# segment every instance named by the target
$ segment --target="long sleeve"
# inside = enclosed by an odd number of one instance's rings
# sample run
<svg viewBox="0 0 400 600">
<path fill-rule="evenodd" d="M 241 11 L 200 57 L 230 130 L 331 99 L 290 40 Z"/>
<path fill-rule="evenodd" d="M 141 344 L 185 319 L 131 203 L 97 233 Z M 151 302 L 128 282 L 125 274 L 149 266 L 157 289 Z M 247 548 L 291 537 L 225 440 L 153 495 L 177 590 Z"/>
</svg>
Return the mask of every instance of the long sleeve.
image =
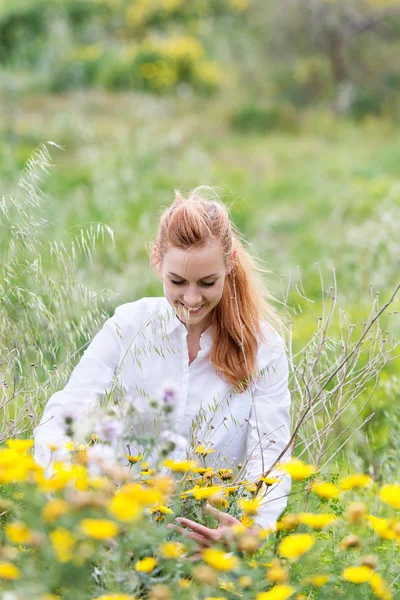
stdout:
<svg viewBox="0 0 400 600">
<path fill-rule="evenodd" d="M 277 343 L 270 352 L 266 367 L 256 380 L 249 422 L 249 430 L 246 449 L 247 463 L 246 477 L 251 482 L 257 480 L 264 473 L 270 469 L 289 441 L 290 437 L 290 395 L 288 387 L 288 365 L 283 343 Z M 266 490 L 265 486 L 259 492 L 264 494 L 259 512 L 254 521 L 266 529 L 275 530 L 277 520 L 287 504 L 287 496 L 291 487 L 291 480 L 290 476 L 277 473 L 274 468 L 267 477 L 276 477 L 278 481 Z M 290 452 L 286 452 L 279 462 L 287 460 Z"/>
<path fill-rule="evenodd" d="M 55 458 L 60 458 L 64 456 L 63 448 L 65 443 L 69 438 L 66 434 L 65 416 L 73 415 L 75 419 L 88 414 L 99 402 L 100 398 L 110 390 L 117 370 L 121 352 L 120 333 L 117 317 L 121 307 L 119 307 L 113 317 L 108 319 L 100 331 L 92 341 L 84 353 L 80 361 L 73 371 L 67 385 L 60 391 L 51 396 L 46 405 L 40 422 L 33 432 L 35 442 L 34 455 L 36 462 L 45 468 L 50 470 Z M 52 454 L 51 446 L 61 449 Z"/>
</svg>

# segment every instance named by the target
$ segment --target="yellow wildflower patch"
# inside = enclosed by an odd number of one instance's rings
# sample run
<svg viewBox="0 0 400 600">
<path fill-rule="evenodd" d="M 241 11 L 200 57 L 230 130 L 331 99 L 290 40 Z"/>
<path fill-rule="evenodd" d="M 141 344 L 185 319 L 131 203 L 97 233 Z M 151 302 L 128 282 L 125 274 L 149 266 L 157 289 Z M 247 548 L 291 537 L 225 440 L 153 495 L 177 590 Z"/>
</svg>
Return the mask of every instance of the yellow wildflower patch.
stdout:
<svg viewBox="0 0 400 600">
<path fill-rule="evenodd" d="M 296 560 L 312 548 L 315 543 L 315 538 L 310 534 L 291 534 L 283 539 L 280 543 L 278 549 L 279 554 L 284 557 L 292 560 Z"/>
<path fill-rule="evenodd" d="M 16 522 L 9 523 L 5 525 L 5 531 L 7 536 L 12 543 L 18 545 L 29 544 L 32 540 L 32 534 L 27 525 L 20 521 L 14 521 Z"/>
<path fill-rule="evenodd" d="M 321 587 L 325 585 L 331 580 L 331 575 L 321 574 L 319 575 L 315 575 L 304 579 L 303 582 L 306 585 L 310 584 L 315 587 Z"/>
<path fill-rule="evenodd" d="M 382 600 L 392 600 L 393 596 L 388 585 L 377 572 L 373 572 L 368 582 L 372 590 L 376 596 Z"/>
<path fill-rule="evenodd" d="M 93 598 L 93 600 L 135 600 L 134 596 L 132 596 L 128 594 L 103 594 L 103 596 L 98 596 L 97 598 Z"/>
<path fill-rule="evenodd" d="M 70 505 L 64 500 L 59 498 L 55 498 L 46 503 L 42 511 L 42 517 L 45 522 L 49 523 L 68 513 L 70 509 Z"/>
<path fill-rule="evenodd" d="M 83 533 L 87 536 L 93 539 L 98 540 L 103 540 L 108 539 L 114 537 L 119 534 L 119 529 L 118 525 L 114 522 L 110 520 L 105 519 L 101 519 L 85 518 L 80 523 L 80 528 Z"/>
<path fill-rule="evenodd" d="M 368 567 L 363 565 L 361 566 L 352 566 L 345 569 L 342 574 L 342 578 L 347 581 L 352 583 L 359 584 L 364 583 L 370 580 L 372 574 L 372 570 Z"/>
<path fill-rule="evenodd" d="M 223 487 L 219 486 L 215 486 L 201 487 L 197 485 L 195 487 L 187 491 L 184 495 L 192 495 L 196 500 L 200 500 L 209 498 L 214 496 L 225 497 L 226 493 Z"/>
<path fill-rule="evenodd" d="M 341 490 L 349 490 L 357 488 L 365 488 L 371 485 L 373 481 L 371 477 L 365 474 L 355 474 L 346 477 L 339 480 L 339 486 Z"/>
<path fill-rule="evenodd" d="M 73 550 L 75 543 L 75 537 L 67 529 L 63 528 L 57 528 L 56 530 L 52 531 L 49 535 L 51 543 L 56 554 L 57 560 L 62 563 L 68 562 L 72 559 L 73 555 Z"/>
<path fill-rule="evenodd" d="M 267 572 L 266 577 L 269 582 L 273 583 L 277 583 L 281 584 L 286 583 L 289 577 L 289 573 L 287 569 L 279 562 L 280 561 L 276 559 L 272 561 L 272 562 L 270 567 Z"/>
<path fill-rule="evenodd" d="M 336 516 L 332 514 L 318 514 L 306 513 L 302 513 L 298 515 L 299 522 L 315 529 L 321 529 L 333 523 L 337 520 Z"/>
<path fill-rule="evenodd" d="M 136 562 L 134 566 L 135 570 L 139 572 L 147 573 L 151 572 L 155 568 L 157 564 L 157 560 L 153 557 L 146 557 Z"/>
<path fill-rule="evenodd" d="M 165 558 L 171 559 L 175 559 L 179 558 L 184 555 L 186 551 L 186 547 L 183 543 L 171 541 L 163 543 L 160 547 L 160 554 Z"/>
<path fill-rule="evenodd" d="M 381 488 L 379 497 L 381 501 L 387 504 L 396 509 L 400 509 L 400 484 L 396 483 L 397 484 L 392 484 L 386 485 Z"/>
<path fill-rule="evenodd" d="M 389 540 L 397 538 L 396 532 L 394 526 L 394 522 L 391 520 L 383 518 L 379 518 L 372 515 L 368 515 L 367 519 L 369 523 L 372 528 L 378 535 L 384 539 L 388 539 Z"/>
<path fill-rule="evenodd" d="M 13 563 L 9 562 L 0 561 L 0 579 L 7 580 L 14 580 L 19 579 L 21 575 L 19 569 Z"/>
<path fill-rule="evenodd" d="M 314 482 L 311 487 L 311 491 L 321 497 L 326 499 L 337 498 L 339 495 L 341 490 L 333 484 L 328 482 Z"/>
<path fill-rule="evenodd" d="M 315 466 L 305 463 L 299 459 L 293 458 L 289 461 L 284 463 L 280 463 L 277 467 L 279 471 L 289 474 L 293 479 L 298 480 L 303 480 L 309 477 L 314 474 L 316 470 Z"/>
<path fill-rule="evenodd" d="M 208 448 L 207 448 L 203 445 L 198 445 L 194 452 L 199 455 L 204 457 L 205 456 L 214 452 L 215 452 L 215 450 Z"/>
<path fill-rule="evenodd" d="M 214 548 L 208 548 L 202 551 L 202 556 L 206 563 L 215 569 L 219 571 L 230 571 L 236 569 L 239 565 L 239 559 L 235 556 L 230 553 L 227 553 L 222 550 Z"/>
<path fill-rule="evenodd" d="M 270 590 L 266 592 L 262 592 L 256 595 L 256 600 L 285 600 L 294 594 L 296 590 L 293 586 L 287 585 L 277 585 Z"/>
<path fill-rule="evenodd" d="M 135 464 L 143 459 L 143 455 L 141 454 L 137 455 L 123 454 L 124 457 L 128 460 L 130 464 Z"/>
<path fill-rule="evenodd" d="M 15 439 L 7 439 L 6 442 L 7 447 L 23 454 L 25 454 L 28 450 L 32 448 L 34 444 L 34 440 L 32 439 L 27 440 Z"/>
<path fill-rule="evenodd" d="M 197 467 L 197 462 L 190 460 L 186 460 L 178 461 L 171 459 L 167 459 L 163 461 L 162 465 L 174 472 L 185 473 L 194 469 Z"/>
<path fill-rule="evenodd" d="M 261 507 L 263 502 L 261 498 L 259 498 L 255 497 L 255 498 L 248 499 L 244 498 L 240 499 L 238 502 L 239 507 L 248 515 L 256 515 Z"/>
</svg>

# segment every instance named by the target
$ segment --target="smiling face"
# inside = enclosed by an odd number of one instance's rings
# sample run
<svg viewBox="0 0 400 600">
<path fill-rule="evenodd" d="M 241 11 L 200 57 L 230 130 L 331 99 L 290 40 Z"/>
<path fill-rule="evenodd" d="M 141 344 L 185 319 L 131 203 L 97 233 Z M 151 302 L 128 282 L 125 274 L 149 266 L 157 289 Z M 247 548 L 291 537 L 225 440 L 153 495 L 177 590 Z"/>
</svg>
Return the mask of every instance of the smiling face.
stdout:
<svg viewBox="0 0 400 600">
<path fill-rule="evenodd" d="M 199 248 L 186 250 L 170 246 L 164 255 L 162 261 L 159 260 L 155 248 L 157 268 L 163 280 L 165 296 L 176 312 L 181 321 L 191 328 L 202 333 L 207 328 L 208 318 L 211 312 L 221 299 L 224 287 L 225 278 L 228 272 L 224 262 L 221 243 L 215 240 Z"/>
</svg>

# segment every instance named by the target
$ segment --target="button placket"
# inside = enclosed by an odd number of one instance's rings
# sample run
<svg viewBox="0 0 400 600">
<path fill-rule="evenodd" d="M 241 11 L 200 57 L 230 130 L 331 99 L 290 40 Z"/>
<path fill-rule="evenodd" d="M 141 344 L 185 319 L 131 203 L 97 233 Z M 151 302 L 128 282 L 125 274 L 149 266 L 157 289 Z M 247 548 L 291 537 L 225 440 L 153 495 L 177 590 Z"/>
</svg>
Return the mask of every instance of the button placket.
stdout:
<svg viewBox="0 0 400 600">
<path fill-rule="evenodd" d="M 188 352 L 186 340 L 186 329 L 183 325 L 181 330 L 179 327 L 178 333 L 181 349 L 182 363 L 181 361 L 182 369 L 182 387 L 179 396 L 179 403 L 176 418 L 177 431 L 181 434 L 183 430 L 184 416 L 188 399 L 189 381 L 190 376 L 188 362 Z"/>
</svg>

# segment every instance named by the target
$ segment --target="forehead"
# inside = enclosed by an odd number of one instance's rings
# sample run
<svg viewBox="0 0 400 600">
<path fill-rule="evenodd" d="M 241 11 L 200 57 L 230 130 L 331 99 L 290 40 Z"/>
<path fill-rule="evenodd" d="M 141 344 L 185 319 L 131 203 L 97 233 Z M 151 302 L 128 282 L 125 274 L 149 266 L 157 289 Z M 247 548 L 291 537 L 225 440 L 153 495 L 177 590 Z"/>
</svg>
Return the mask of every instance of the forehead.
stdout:
<svg viewBox="0 0 400 600">
<path fill-rule="evenodd" d="M 163 265 L 165 272 L 172 272 L 181 277 L 187 279 L 199 280 L 215 273 L 222 273 L 225 267 L 224 263 L 221 243 L 217 240 L 199 248 L 193 248 L 184 250 L 173 246 L 170 246 L 163 256 Z"/>
</svg>

